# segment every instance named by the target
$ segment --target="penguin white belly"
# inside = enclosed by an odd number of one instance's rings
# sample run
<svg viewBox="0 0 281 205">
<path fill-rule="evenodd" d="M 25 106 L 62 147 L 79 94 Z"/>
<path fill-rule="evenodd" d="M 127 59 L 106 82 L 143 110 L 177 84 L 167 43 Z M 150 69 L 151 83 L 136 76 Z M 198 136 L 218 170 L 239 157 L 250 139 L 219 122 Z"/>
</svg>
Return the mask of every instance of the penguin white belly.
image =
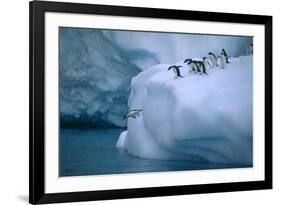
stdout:
<svg viewBox="0 0 281 205">
<path fill-rule="evenodd" d="M 214 57 L 214 56 L 210 55 L 209 58 L 211 62 L 213 68 L 217 63 L 215 58 Z"/>
<path fill-rule="evenodd" d="M 177 69 L 173 67 L 172 69 L 174 73 L 174 79 L 177 79 L 178 78 Z"/>
<path fill-rule="evenodd" d="M 197 67 L 196 63 L 192 63 L 193 71 L 197 73 L 198 71 L 198 65 Z"/>
<path fill-rule="evenodd" d="M 221 68 L 225 68 L 226 62 L 226 57 L 223 55 L 221 55 Z"/>
<path fill-rule="evenodd" d="M 196 65 L 198 66 L 198 72 L 201 73 L 203 72 L 203 68 L 201 64 Z"/>
<path fill-rule="evenodd" d="M 209 63 L 207 59 L 203 61 L 205 68 L 208 68 L 209 67 Z"/>
<path fill-rule="evenodd" d="M 190 72 L 191 72 L 195 71 L 194 64 L 195 63 L 192 63 L 188 65 L 190 69 L 189 73 Z"/>
</svg>

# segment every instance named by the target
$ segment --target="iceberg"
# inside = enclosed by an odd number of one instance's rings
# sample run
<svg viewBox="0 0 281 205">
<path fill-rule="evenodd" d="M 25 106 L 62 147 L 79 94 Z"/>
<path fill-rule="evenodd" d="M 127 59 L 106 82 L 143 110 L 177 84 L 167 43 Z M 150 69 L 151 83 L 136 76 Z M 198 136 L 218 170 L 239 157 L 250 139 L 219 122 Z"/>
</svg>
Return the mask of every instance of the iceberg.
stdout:
<svg viewBox="0 0 281 205">
<path fill-rule="evenodd" d="M 141 116 L 134 118 L 128 118 L 127 123 L 127 130 L 122 132 L 116 145 L 120 149 L 122 149 L 135 156 L 143 158 L 169 160 L 186 160 L 219 163 L 231 163 L 252 165 L 252 161 L 253 157 L 252 153 L 253 119 L 253 81 L 252 56 L 243 56 L 235 58 L 231 58 L 225 69 L 217 68 L 207 68 L 208 75 L 201 75 L 188 72 L 190 68 L 181 61 L 176 63 L 181 66 L 181 72 L 184 77 L 175 79 L 173 71 L 166 71 L 170 64 L 161 64 L 148 68 L 131 79 L 131 90 L 128 102 L 129 109 L 142 109 Z"/>
<path fill-rule="evenodd" d="M 130 83 L 131 79 L 143 70 L 159 64 L 170 64 L 178 61 L 187 56 L 197 56 L 201 58 L 210 50 L 218 54 L 221 48 L 225 48 L 232 57 L 243 55 L 247 55 L 250 53 L 249 46 L 252 41 L 252 37 L 222 36 L 211 35 L 181 34 L 151 32 L 129 31 L 108 30 L 89 28 L 76 28 L 60 27 L 59 32 L 59 43 L 60 105 L 60 117 L 62 125 L 72 125 L 95 127 L 109 126 L 116 127 L 125 127 L 127 122 L 121 118 L 128 109 L 127 101 L 131 91 Z M 150 70 L 146 75 L 150 78 L 149 72 L 155 72 Z"/>
</svg>

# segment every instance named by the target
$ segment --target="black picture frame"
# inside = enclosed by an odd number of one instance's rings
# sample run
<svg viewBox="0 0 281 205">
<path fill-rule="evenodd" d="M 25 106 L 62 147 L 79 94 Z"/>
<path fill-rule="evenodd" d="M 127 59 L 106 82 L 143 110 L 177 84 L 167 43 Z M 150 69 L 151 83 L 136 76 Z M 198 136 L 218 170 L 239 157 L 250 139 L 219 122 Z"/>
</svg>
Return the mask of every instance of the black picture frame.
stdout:
<svg viewBox="0 0 281 205">
<path fill-rule="evenodd" d="M 29 76 L 30 80 L 29 91 L 30 92 L 29 119 L 30 126 L 29 129 L 30 137 L 29 150 L 30 154 L 29 175 L 29 202 L 32 204 L 38 204 L 64 202 L 86 201 L 97 200 L 115 199 L 147 197 L 207 193 L 268 189 L 272 189 L 272 16 L 238 14 L 207 12 L 146 8 L 84 4 L 55 2 L 37 1 L 33 1 L 29 3 L 30 21 L 29 39 L 30 45 L 30 54 L 29 58 L 30 64 L 30 71 Z M 44 145 L 45 101 L 45 90 L 44 67 L 45 61 L 44 57 L 45 21 L 45 12 L 56 12 L 69 13 L 92 14 L 119 16 L 142 17 L 169 19 L 175 19 L 234 23 L 255 24 L 264 25 L 265 31 L 265 100 L 265 180 L 261 181 L 253 181 L 229 183 L 205 184 L 144 188 L 126 189 L 99 191 L 86 191 L 66 193 L 45 193 L 45 162 L 44 157 L 45 149 Z"/>
</svg>

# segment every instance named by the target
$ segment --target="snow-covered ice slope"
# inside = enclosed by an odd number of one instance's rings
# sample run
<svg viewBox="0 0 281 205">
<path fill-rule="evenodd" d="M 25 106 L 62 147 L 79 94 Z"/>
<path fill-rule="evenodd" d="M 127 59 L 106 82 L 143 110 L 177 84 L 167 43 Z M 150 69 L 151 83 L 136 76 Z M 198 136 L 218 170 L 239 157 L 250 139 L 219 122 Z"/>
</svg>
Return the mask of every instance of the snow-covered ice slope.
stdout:
<svg viewBox="0 0 281 205">
<path fill-rule="evenodd" d="M 172 71 L 167 71 L 169 65 L 165 64 L 157 65 L 145 70 L 132 79 L 131 86 L 132 87 L 128 103 L 129 109 L 143 109 L 140 117 L 135 118 L 129 118 L 127 124 L 127 130 L 121 134 L 117 143 L 117 147 L 121 148 L 136 156 L 145 158 L 156 159 L 171 159 L 205 161 L 220 163 L 229 163 L 252 164 L 252 119 L 253 121 L 252 100 L 252 82 L 252 56 L 247 56 L 243 57 L 235 58 L 230 59 L 231 63 L 226 65 L 226 69 L 216 68 L 209 68 L 207 71 L 209 75 L 201 75 L 189 73 L 189 68 L 180 62 L 176 64 L 182 65 L 181 72 L 184 78 L 174 79 L 174 75 Z"/>
</svg>

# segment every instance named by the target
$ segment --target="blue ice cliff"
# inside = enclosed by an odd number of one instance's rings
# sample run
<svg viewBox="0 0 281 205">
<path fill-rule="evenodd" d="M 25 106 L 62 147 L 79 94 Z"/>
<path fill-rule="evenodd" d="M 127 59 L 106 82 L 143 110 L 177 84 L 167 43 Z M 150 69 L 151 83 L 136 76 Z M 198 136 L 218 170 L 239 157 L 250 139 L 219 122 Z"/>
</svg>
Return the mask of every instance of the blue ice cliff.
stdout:
<svg viewBox="0 0 281 205">
<path fill-rule="evenodd" d="M 61 123 L 66 124 L 71 123 L 71 125 L 86 126 L 125 126 L 126 122 L 122 119 L 123 115 L 127 110 L 127 101 L 130 90 L 130 81 L 133 76 L 140 72 L 140 68 L 131 62 L 126 51 L 110 42 L 103 34 L 101 30 L 85 29 L 60 28 L 60 109 Z"/>
</svg>

